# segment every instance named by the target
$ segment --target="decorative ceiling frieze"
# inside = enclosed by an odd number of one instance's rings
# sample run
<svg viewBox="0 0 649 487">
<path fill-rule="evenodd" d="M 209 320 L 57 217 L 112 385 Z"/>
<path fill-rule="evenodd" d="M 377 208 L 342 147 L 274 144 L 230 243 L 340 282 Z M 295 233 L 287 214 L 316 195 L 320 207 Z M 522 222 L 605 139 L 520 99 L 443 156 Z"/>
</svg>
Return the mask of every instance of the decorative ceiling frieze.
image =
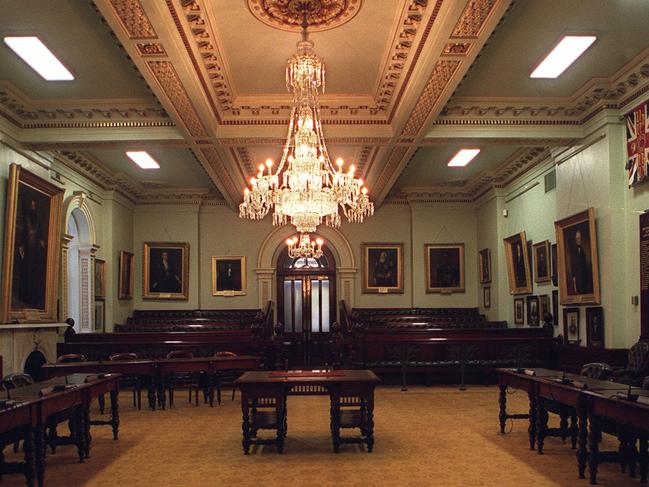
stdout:
<svg viewBox="0 0 649 487">
<path fill-rule="evenodd" d="M 338 27 L 348 22 L 357 15 L 362 5 L 362 0 L 311 0 L 299 2 L 292 0 L 247 0 L 248 10 L 261 22 L 271 27 L 290 32 L 297 32 L 301 31 L 305 15 L 307 15 L 306 23 L 311 32 L 323 31 Z"/>
</svg>

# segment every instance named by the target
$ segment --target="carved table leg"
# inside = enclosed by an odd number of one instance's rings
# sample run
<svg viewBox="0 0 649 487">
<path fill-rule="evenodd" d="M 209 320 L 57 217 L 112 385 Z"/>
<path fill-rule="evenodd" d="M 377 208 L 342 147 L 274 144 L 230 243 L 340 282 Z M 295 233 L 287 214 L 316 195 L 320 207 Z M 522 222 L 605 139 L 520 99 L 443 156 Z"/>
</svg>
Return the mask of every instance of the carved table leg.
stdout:
<svg viewBox="0 0 649 487">
<path fill-rule="evenodd" d="M 565 412 L 561 414 L 560 415 L 560 431 L 562 442 L 565 444 L 568 434 L 568 416 Z"/>
<path fill-rule="evenodd" d="M 243 450 L 245 455 L 248 455 L 250 450 L 250 426 L 249 405 L 247 397 L 247 392 L 244 385 L 242 388 L 241 398 L 242 416 L 242 431 L 243 435 L 242 444 Z"/>
<path fill-rule="evenodd" d="M 83 408 L 82 417 L 83 420 L 82 425 L 82 433 L 85 437 L 85 457 L 88 458 L 90 457 L 90 447 L 92 438 L 90 428 L 91 428 L 90 419 L 90 400 Z"/>
<path fill-rule="evenodd" d="M 277 438 L 276 436 L 277 443 L 278 453 L 282 454 L 284 447 L 285 432 L 284 431 L 286 410 L 285 405 L 285 401 L 284 397 L 278 397 L 276 400 L 277 422 Z"/>
<path fill-rule="evenodd" d="M 577 418 L 575 414 L 571 414 L 570 417 L 570 424 L 569 429 L 571 441 L 571 447 L 573 450 L 576 449 L 577 443 L 578 428 L 577 423 Z"/>
<path fill-rule="evenodd" d="M 586 406 L 581 400 L 577 407 L 578 423 L 578 435 L 577 450 L 576 454 L 578 463 L 578 475 L 580 479 L 585 479 L 585 472 L 588 456 L 586 446 L 587 448 L 587 438 L 588 432 Z"/>
<path fill-rule="evenodd" d="M 71 429 L 71 437 L 77 447 L 79 463 L 83 463 L 86 456 L 86 447 L 85 420 L 84 405 L 79 405 L 73 409 L 71 421 L 71 426 L 74 425 Z"/>
<path fill-rule="evenodd" d="M 154 382 L 153 374 L 147 378 L 147 392 L 149 407 L 152 411 L 155 411 L 156 407 L 155 380 Z"/>
<path fill-rule="evenodd" d="M 30 426 L 26 431 L 23 446 L 24 451 L 25 471 L 27 486 L 32 487 L 34 486 L 35 472 L 35 458 L 34 451 L 35 447 L 34 440 L 34 431 Z"/>
<path fill-rule="evenodd" d="M 536 432 L 537 438 L 536 442 L 537 446 L 537 454 L 543 454 L 544 440 L 546 432 L 548 416 L 545 403 L 545 399 L 541 397 L 538 397 L 537 402 L 536 420 L 537 426 L 537 430 Z"/>
<path fill-rule="evenodd" d="M 111 410 L 111 423 L 113 434 L 113 439 L 116 440 L 118 439 L 119 427 L 119 399 L 118 390 L 113 390 L 110 392 Z"/>
<path fill-rule="evenodd" d="M 590 481 L 591 484 L 597 484 L 597 472 L 599 457 L 599 442 L 601 433 L 600 428 L 600 422 L 597 416 L 589 414 L 589 418 L 590 428 L 588 438 L 589 450 L 588 461 L 589 465 Z"/>
<path fill-rule="evenodd" d="M 537 399 L 535 394 L 532 390 L 528 392 L 529 404 L 529 423 L 528 432 L 529 436 L 530 450 L 534 450 L 535 448 L 537 427 Z"/>
<path fill-rule="evenodd" d="M 335 453 L 339 453 L 340 449 L 340 399 L 338 395 L 334 393 L 330 397 L 330 427 L 332 436 L 333 448 Z"/>
<path fill-rule="evenodd" d="M 100 414 L 102 414 L 103 415 L 105 411 L 105 398 L 103 394 L 102 394 L 98 396 L 98 402 Z"/>
<path fill-rule="evenodd" d="M 161 375 L 158 382 L 158 403 L 160 408 L 164 410 L 165 408 L 166 403 L 165 386 L 165 378 Z"/>
<path fill-rule="evenodd" d="M 643 433 L 639 440 L 639 458 L 640 480 L 643 483 L 647 483 L 647 473 L 649 464 L 648 447 L 648 440 L 647 435 Z"/>
<path fill-rule="evenodd" d="M 507 384 L 499 384 L 499 416 L 500 430 L 501 434 L 505 434 L 505 430 L 507 415 L 506 411 L 507 393 Z"/>
<path fill-rule="evenodd" d="M 374 390 L 371 390 L 367 399 L 367 439 L 366 437 L 368 453 L 370 453 L 373 451 L 374 439 L 373 431 L 374 425 L 373 415 L 374 405 Z"/>
<path fill-rule="evenodd" d="M 40 423 L 35 429 L 35 467 L 37 483 L 38 487 L 43 487 L 44 481 L 44 475 L 46 464 L 46 458 L 45 460 L 47 444 L 46 446 L 45 425 Z"/>
</svg>

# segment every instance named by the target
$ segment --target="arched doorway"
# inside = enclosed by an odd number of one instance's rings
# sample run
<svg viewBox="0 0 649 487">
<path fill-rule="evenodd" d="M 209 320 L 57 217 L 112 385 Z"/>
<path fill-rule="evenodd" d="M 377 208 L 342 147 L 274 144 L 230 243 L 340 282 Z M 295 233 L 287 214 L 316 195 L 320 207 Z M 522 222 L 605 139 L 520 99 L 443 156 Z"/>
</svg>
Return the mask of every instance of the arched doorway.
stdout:
<svg viewBox="0 0 649 487">
<path fill-rule="evenodd" d="M 68 240 L 67 247 L 67 262 L 63 262 L 67 267 L 66 271 L 67 301 L 67 318 L 73 318 L 75 323 L 74 327 L 76 332 L 86 332 L 92 330 L 92 315 L 93 295 L 92 282 L 93 271 L 92 260 L 93 248 L 88 219 L 83 211 L 79 208 L 75 208 L 71 212 L 66 223 L 66 231 Z"/>
<path fill-rule="evenodd" d="M 284 326 L 284 341 L 289 351 L 289 362 L 291 366 L 303 366 L 324 365 L 328 360 L 331 325 L 336 319 L 336 264 L 333 254 L 326 243 L 323 247 L 323 255 L 319 258 L 291 258 L 285 248 L 278 257 L 276 270 L 277 280 L 277 299 L 278 319 Z"/>
</svg>

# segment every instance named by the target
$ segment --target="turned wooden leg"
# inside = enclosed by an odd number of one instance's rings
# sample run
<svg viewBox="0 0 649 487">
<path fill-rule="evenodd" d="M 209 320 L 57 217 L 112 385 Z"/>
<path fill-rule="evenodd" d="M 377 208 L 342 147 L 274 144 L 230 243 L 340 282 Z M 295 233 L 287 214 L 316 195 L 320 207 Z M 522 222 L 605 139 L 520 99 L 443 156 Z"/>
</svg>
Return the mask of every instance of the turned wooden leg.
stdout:
<svg viewBox="0 0 649 487">
<path fill-rule="evenodd" d="M 500 430 L 501 434 L 505 434 L 505 430 L 507 415 L 506 411 L 507 391 L 507 385 L 503 384 L 499 384 L 499 416 Z"/>
<path fill-rule="evenodd" d="M 340 412 L 340 399 L 337 395 L 333 394 L 330 397 L 330 427 L 332 436 L 333 448 L 335 453 L 339 453 L 340 449 L 340 418 L 339 420 Z"/>
<path fill-rule="evenodd" d="M 547 422 L 548 416 L 545 404 L 545 399 L 540 396 L 537 400 L 537 410 L 536 414 L 537 418 L 537 432 L 536 430 L 537 438 L 536 442 L 537 446 L 537 454 L 543 454 L 544 440 L 547 426 Z"/>
<path fill-rule="evenodd" d="M 649 463 L 648 448 L 648 441 L 647 437 L 644 433 L 639 440 L 639 450 L 638 457 L 639 461 L 640 477 L 640 481 L 643 483 L 647 483 L 647 476 Z"/>
<path fill-rule="evenodd" d="M 587 446 L 587 438 L 588 434 L 587 421 L 587 417 L 584 405 L 580 405 L 578 408 L 578 445 L 576 454 L 578 463 L 578 475 L 580 479 L 584 479 L 585 475 L 586 465 L 588 457 L 586 446 Z"/>
<path fill-rule="evenodd" d="M 83 416 L 82 417 L 83 421 L 82 426 L 83 428 L 82 433 L 85 438 L 85 444 L 84 442 L 85 450 L 85 457 L 88 458 L 90 457 L 90 447 L 92 438 L 90 428 L 90 402 L 85 406 L 84 405 L 82 412 Z"/>
<path fill-rule="evenodd" d="M 25 472 L 27 487 L 34 487 L 35 471 L 35 457 L 34 430 L 31 428 L 27 428 L 25 435 L 23 446 L 25 466 Z M 0 456 L 3 456 L 0 451 Z"/>
<path fill-rule="evenodd" d="M 74 430 L 71 429 L 71 435 L 73 440 L 76 445 L 79 459 L 79 463 L 83 463 L 86 456 L 86 448 L 85 417 L 84 406 L 79 406 L 74 408 L 72 419 L 72 423 L 74 423 Z"/>
<path fill-rule="evenodd" d="M 537 422 L 537 400 L 536 396 L 533 391 L 528 392 L 529 404 L 529 425 L 528 430 L 529 438 L 530 450 L 534 450 L 536 442 Z"/>
<path fill-rule="evenodd" d="M 43 487 L 44 483 L 44 475 L 46 464 L 46 442 L 45 429 L 44 425 L 39 425 L 35 430 L 35 467 L 37 483 L 38 487 Z"/>
<path fill-rule="evenodd" d="M 578 430 L 577 421 L 577 417 L 574 413 L 570 417 L 570 424 L 569 429 L 571 441 L 571 447 L 573 450 L 576 449 L 577 441 Z"/>
<path fill-rule="evenodd" d="M 242 444 L 243 450 L 245 455 L 248 455 L 250 450 L 250 425 L 249 406 L 248 401 L 246 395 L 242 391 L 242 398 L 241 402 L 242 408 L 242 431 L 243 435 Z"/>
<path fill-rule="evenodd" d="M 367 438 L 366 438 L 368 453 L 370 453 L 373 451 L 374 439 L 373 431 L 374 425 L 373 415 L 374 405 L 374 391 L 372 391 L 369 396 L 367 400 Z"/>
<path fill-rule="evenodd" d="M 569 433 L 568 432 L 568 415 L 564 413 L 560 414 L 560 429 L 562 441 L 565 444 L 567 438 Z"/>
<path fill-rule="evenodd" d="M 154 380 L 151 376 L 147 381 L 147 396 L 149 404 L 149 408 L 153 411 L 155 411 L 156 407 L 156 392 Z"/>
<path fill-rule="evenodd" d="M 119 427 L 119 398 L 117 389 L 110 392 L 111 410 L 111 423 L 113 434 L 113 439 L 116 440 L 118 439 Z"/>
<path fill-rule="evenodd" d="M 599 457 L 599 441 L 601 432 L 600 429 L 600 422 L 597 416 L 589 414 L 589 420 L 590 426 L 588 438 L 589 454 L 588 458 L 590 478 L 590 484 L 597 484 L 597 472 Z"/>
</svg>

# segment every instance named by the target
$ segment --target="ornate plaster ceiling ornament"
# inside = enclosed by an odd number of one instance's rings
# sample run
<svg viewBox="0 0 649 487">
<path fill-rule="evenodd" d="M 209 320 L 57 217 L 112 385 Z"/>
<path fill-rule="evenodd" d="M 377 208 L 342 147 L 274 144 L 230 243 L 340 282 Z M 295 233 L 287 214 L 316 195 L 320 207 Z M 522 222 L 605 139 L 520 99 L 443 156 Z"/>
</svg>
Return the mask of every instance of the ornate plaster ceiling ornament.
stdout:
<svg viewBox="0 0 649 487">
<path fill-rule="evenodd" d="M 324 31 L 338 27 L 348 22 L 355 17 L 362 5 L 362 0 L 247 0 L 249 10 L 256 18 L 265 24 L 281 30 L 293 32 L 300 32 L 305 18 L 307 19 L 307 26 L 310 32 Z"/>
</svg>

